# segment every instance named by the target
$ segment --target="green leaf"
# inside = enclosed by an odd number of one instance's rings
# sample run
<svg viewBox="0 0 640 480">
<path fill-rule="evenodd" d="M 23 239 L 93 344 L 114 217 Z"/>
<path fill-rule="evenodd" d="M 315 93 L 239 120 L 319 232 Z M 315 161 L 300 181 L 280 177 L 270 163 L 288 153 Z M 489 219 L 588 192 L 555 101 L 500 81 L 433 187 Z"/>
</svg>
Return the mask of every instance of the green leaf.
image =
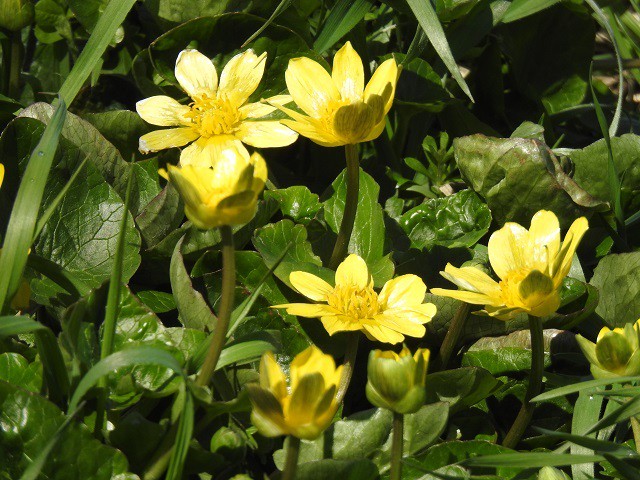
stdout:
<svg viewBox="0 0 640 480">
<path fill-rule="evenodd" d="M 92 480 L 110 480 L 127 471 L 127 460 L 121 452 L 99 442 L 82 423 L 72 422 L 64 429 L 60 429 L 66 420 L 65 415 L 52 403 L 42 397 L 0 380 L 0 409 L 3 413 L 3 420 L 0 424 L 0 472 L 13 479 L 20 478 L 30 464 L 48 444 L 59 430 L 59 439 L 51 451 L 41 471 L 42 476 L 54 480 L 66 480 L 73 478 Z"/>
<path fill-rule="evenodd" d="M 465 190 L 446 197 L 429 200 L 403 214 L 399 223 L 411 240 L 411 247 L 419 249 L 430 248 L 436 245 L 440 245 L 450 248 L 471 247 L 488 232 L 491 221 L 491 213 L 489 209 L 482 201 L 477 194 L 470 190 Z"/>
<path fill-rule="evenodd" d="M 298 467 L 296 473 L 296 478 L 300 480 L 318 480 L 332 478 L 339 478 L 343 480 L 374 480 L 380 478 L 376 467 L 371 461 L 363 459 L 347 461 L 328 459 L 303 464 Z"/>
<path fill-rule="evenodd" d="M 426 61 L 420 58 L 410 59 L 409 55 L 395 54 L 394 56 L 402 65 L 402 73 L 399 77 L 394 100 L 394 106 L 402 114 L 411 114 L 421 111 L 440 112 L 450 99 L 450 95 L 443 86 L 441 78 Z"/>
<path fill-rule="evenodd" d="M 184 236 L 176 245 L 171 261 L 170 271 L 170 275 L 172 290 L 181 321 L 185 327 L 212 331 L 218 319 L 211 310 L 201 293 L 194 289 L 189 275 L 185 267 L 181 249 L 184 240 Z"/>
<path fill-rule="evenodd" d="M 23 316 L 0 316 L 0 338 L 3 337 L 32 332 L 38 330 L 43 330 L 47 328 L 43 325 L 30 319 L 29 317 Z"/>
<path fill-rule="evenodd" d="M 413 12 L 421 27 L 429 39 L 435 50 L 464 93 L 473 101 L 471 93 L 463 77 L 462 76 L 454 58 L 440 22 L 430 2 L 418 0 L 407 0 L 407 2 Z"/>
<path fill-rule="evenodd" d="M 0 379 L 12 384 L 19 386 L 23 389 L 38 393 L 42 386 L 42 364 L 37 361 L 30 363 L 21 355 L 17 353 L 7 352 L 0 354 Z"/>
<path fill-rule="evenodd" d="M 426 379 L 427 391 L 427 402 L 448 402 L 453 413 L 464 408 L 474 405 L 495 392 L 502 387 L 503 383 L 496 379 L 487 371 L 481 368 L 473 367 L 465 367 L 456 369 L 439 372 L 427 375 Z"/>
<path fill-rule="evenodd" d="M 291 218 L 294 222 L 299 223 L 308 224 L 323 206 L 319 201 L 318 195 L 311 193 L 309 189 L 305 186 L 293 186 L 288 188 L 275 190 L 268 190 L 264 192 L 265 198 L 272 198 L 278 202 L 281 213 L 285 216 Z"/>
<path fill-rule="evenodd" d="M 593 424 L 599 419 L 603 401 L 603 396 L 594 395 L 588 391 L 582 391 L 579 395 L 574 407 L 571 426 L 571 433 L 574 435 L 584 435 Z M 595 476 L 595 468 L 594 464 L 585 463 L 581 464 L 573 465 L 571 469 L 574 480 L 586 480 Z M 593 450 L 589 447 L 585 446 L 581 443 L 573 442 L 571 449 L 571 454 L 594 454 Z"/>
<path fill-rule="evenodd" d="M 367 263 L 376 285 L 381 285 L 392 278 L 394 267 L 389 257 L 384 255 L 385 226 L 382 206 L 378 202 L 380 187 L 372 177 L 361 169 L 359 187 L 359 198 L 353 231 L 349 243 L 348 252 L 360 255 Z M 324 203 L 324 214 L 326 222 L 335 234 L 339 231 L 344 211 L 346 194 L 346 169 L 335 180 L 328 192 L 330 195 Z"/>
<path fill-rule="evenodd" d="M 331 11 L 314 43 L 313 48 L 317 53 L 323 53 L 330 48 L 344 36 L 348 33 L 364 18 L 365 14 L 371 10 L 373 4 L 368 0 L 339 0 L 335 4 Z"/>
<path fill-rule="evenodd" d="M 612 328 L 621 327 L 628 323 L 635 322 L 640 315 L 640 252 L 620 254 L 611 254 L 601 259 L 595 270 L 590 283 L 598 289 L 600 294 L 600 301 L 595 311 L 603 320 L 606 325 Z"/>
<path fill-rule="evenodd" d="M 531 402 L 540 402 L 559 397 L 568 395 L 602 386 L 618 383 L 622 384 L 632 382 L 640 381 L 640 376 L 632 376 L 628 377 L 619 377 L 586 381 L 579 382 L 575 384 L 564 386 L 541 394 L 531 399 Z"/>
<path fill-rule="evenodd" d="M 482 467 L 501 467 L 540 468 L 544 466 L 562 466 L 582 463 L 601 462 L 605 458 L 600 455 L 580 455 L 549 453 L 510 453 L 506 454 L 480 456 L 468 459 L 463 463 L 466 465 Z"/>
<path fill-rule="evenodd" d="M 100 17 L 88 41 L 77 60 L 72 70 L 62 86 L 59 93 L 62 100 L 70 105 L 73 101 L 84 83 L 101 60 L 102 55 L 113 38 L 116 32 L 135 3 L 136 0 L 110 0 L 103 13 Z"/>
<path fill-rule="evenodd" d="M 502 19 L 502 23 L 508 23 L 522 19 L 552 6 L 560 2 L 562 0 L 513 0 Z"/>
<path fill-rule="evenodd" d="M 496 222 L 502 226 L 507 220 L 528 226 L 534 214 L 541 209 L 552 210 L 558 217 L 562 226 L 566 228 L 576 218 L 584 214 L 584 209 L 607 209 L 606 204 L 594 198 L 576 184 L 562 169 L 556 158 L 544 144 L 530 139 L 499 139 L 476 135 L 454 139 L 454 153 L 462 175 L 473 190 L 480 194 L 486 201 Z"/>
<path fill-rule="evenodd" d="M 26 263 L 36 225 L 38 213 L 43 196 L 47 180 L 58 144 L 59 139 L 66 113 L 66 107 L 63 101 L 56 110 L 50 123 L 44 130 L 40 139 L 31 154 L 19 187 L 7 228 L 0 257 L 0 272 L 11 272 L 0 276 L 0 314 L 4 309 L 6 304 L 13 296 L 18 289 Z"/>
<path fill-rule="evenodd" d="M 176 303 L 172 294 L 164 292 L 151 290 L 146 290 L 137 292 L 136 296 L 155 313 L 164 313 L 176 309 Z"/>
<path fill-rule="evenodd" d="M 319 257 L 314 254 L 310 244 L 307 239 L 307 232 L 304 226 L 285 219 L 255 230 L 253 244 L 264 260 L 265 264 L 270 268 L 278 262 L 283 252 L 287 252 L 280 264 L 273 273 L 282 281 L 290 287 L 289 274 L 297 270 L 312 273 L 328 281 L 333 281 L 334 272 L 322 267 L 322 263 Z"/>
</svg>

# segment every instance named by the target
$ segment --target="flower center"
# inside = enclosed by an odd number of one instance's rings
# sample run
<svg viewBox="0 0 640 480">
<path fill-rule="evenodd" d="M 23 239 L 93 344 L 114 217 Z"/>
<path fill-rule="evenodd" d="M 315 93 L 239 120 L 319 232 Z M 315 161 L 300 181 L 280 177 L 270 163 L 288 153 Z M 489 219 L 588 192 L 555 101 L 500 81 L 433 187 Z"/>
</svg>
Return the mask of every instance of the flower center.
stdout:
<svg viewBox="0 0 640 480">
<path fill-rule="evenodd" d="M 191 111 L 185 115 L 191 119 L 202 137 L 209 137 L 224 134 L 231 134 L 236 130 L 236 126 L 241 119 L 238 111 L 230 101 L 225 98 L 219 99 L 203 95 L 193 100 L 195 101 L 190 105 Z"/>
<path fill-rule="evenodd" d="M 336 309 L 346 316 L 356 320 L 371 318 L 380 312 L 380 306 L 378 302 L 378 295 L 370 285 L 361 290 L 353 285 L 341 286 L 336 286 L 332 293 L 328 294 L 328 304 Z"/>
</svg>

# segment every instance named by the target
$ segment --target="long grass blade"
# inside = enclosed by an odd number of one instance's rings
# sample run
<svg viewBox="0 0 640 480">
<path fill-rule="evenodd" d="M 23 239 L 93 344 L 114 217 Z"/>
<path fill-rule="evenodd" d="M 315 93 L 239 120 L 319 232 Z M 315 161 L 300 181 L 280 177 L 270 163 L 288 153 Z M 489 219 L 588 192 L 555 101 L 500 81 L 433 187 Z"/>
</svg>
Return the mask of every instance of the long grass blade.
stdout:
<svg viewBox="0 0 640 480">
<path fill-rule="evenodd" d="M 244 42 L 241 48 L 245 47 L 259 36 L 270 24 L 274 22 L 276 18 L 288 8 L 293 2 L 293 0 L 281 0 L 281 1 L 276 8 L 272 14 L 262 26 L 252 35 Z"/>
<path fill-rule="evenodd" d="M 466 82 L 462 76 L 455 60 L 441 24 L 433 7 L 430 1 L 422 0 L 406 0 L 414 14 L 420 26 L 425 33 L 437 53 L 464 93 L 473 101 L 473 98 Z"/>
<path fill-rule="evenodd" d="M 626 420 L 636 415 L 640 414 L 640 397 L 635 397 L 622 405 L 603 417 L 603 418 L 591 427 L 586 433 L 591 433 L 616 424 Z"/>
<path fill-rule="evenodd" d="M 66 107 L 65 102 L 61 101 L 30 158 L 20 184 L 12 212 L 9 220 L 0 260 L 0 314 L 18 289 L 27 260 L 29 249 L 31 245 L 44 190 L 58 144 L 60 135 L 66 114 Z"/>
<path fill-rule="evenodd" d="M 0 316 L 0 338 L 15 335 L 34 332 L 34 331 L 47 329 L 45 326 L 33 320 L 26 316 Z"/>
<path fill-rule="evenodd" d="M 71 104 L 86 81 L 102 59 L 102 55 L 110 43 L 117 30 L 123 22 L 137 0 L 110 0 L 95 26 L 91 35 L 70 73 L 65 80 L 59 92 L 61 98 L 67 105 Z"/>
<path fill-rule="evenodd" d="M 561 2 L 561 0 L 514 0 L 510 5 L 502 20 L 503 23 L 509 23 L 527 17 Z"/>
<path fill-rule="evenodd" d="M 339 0 L 333 8 L 330 13 L 313 45 L 313 49 L 319 53 L 323 53 L 334 45 L 341 38 L 354 28 L 356 24 L 362 20 L 371 7 L 371 2 L 368 0 Z"/>
<path fill-rule="evenodd" d="M 193 433 L 194 427 L 194 404 L 191 392 L 185 388 L 185 398 L 179 422 L 177 434 L 175 442 L 166 476 L 166 480 L 180 480 L 182 477 L 182 473 Z"/>
<path fill-rule="evenodd" d="M 618 377 L 610 379 L 601 379 L 581 382 L 574 384 L 561 387 L 541 394 L 531 399 L 531 402 L 541 402 L 579 392 L 588 389 L 592 389 L 601 386 L 610 385 L 616 383 L 624 384 L 625 383 L 640 381 L 640 376 L 629 376 L 627 377 Z"/>
</svg>

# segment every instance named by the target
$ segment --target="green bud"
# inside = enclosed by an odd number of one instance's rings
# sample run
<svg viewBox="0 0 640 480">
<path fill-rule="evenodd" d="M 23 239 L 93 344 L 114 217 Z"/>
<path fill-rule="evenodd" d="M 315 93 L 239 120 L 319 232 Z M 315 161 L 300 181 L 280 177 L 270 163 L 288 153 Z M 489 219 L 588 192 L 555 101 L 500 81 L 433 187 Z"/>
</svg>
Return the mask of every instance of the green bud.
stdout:
<svg viewBox="0 0 640 480">
<path fill-rule="evenodd" d="M 369 401 L 375 406 L 403 414 L 414 413 L 423 405 L 426 397 L 425 382 L 429 358 L 429 350 L 419 348 L 413 356 L 405 345 L 399 355 L 391 351 L 374 350 L 370 353 L 368 365 L 368 380 L 366 388 L 366 394 Z"/>
<path fill-rule="evenodd" d="M 32 23 L 34 18 L 34 5 L 32 0 L 0 0 L 0 27 L 4 28 L 11 31 L 18 31 Z"/>
<path fill-rule="evenodd" d="M 231 461 L 240 461 L 244 456 L 246 449 L 246 445 L 241 435 L 234 430 L 226 427 L 222 427 L 211 437 L 210 448 L 211 452 L 220 454 L 228 460 Z"/>
<path fill-rule="evenodd" d="M 558 469 L 553 467 L 545 466 L 539 472 L 538 476 L 538 480 L 572 480 L 567 474 L 562 471 Z"/>
</svg>

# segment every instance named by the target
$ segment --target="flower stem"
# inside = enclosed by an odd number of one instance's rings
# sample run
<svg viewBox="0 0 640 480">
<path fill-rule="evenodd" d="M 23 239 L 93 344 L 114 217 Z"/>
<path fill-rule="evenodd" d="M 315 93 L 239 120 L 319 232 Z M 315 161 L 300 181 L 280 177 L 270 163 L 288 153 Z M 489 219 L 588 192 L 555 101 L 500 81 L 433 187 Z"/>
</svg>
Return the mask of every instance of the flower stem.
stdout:
<svg viewBox="0 0 640 480">
<path fill-rule="evenodd" d="M 445 370 L 457 344 L 460 336 L 463 330 L 470 312 L 471 306 L 463 301 L 455 313 L 439 351 L 439 366 L 440 370 Z"/>
<path fill-rule="evenodd" d="M 347 186 L 344 212 L 337 238 L 329 263 L 329 268 L 335 270 L 346 256 L 348 247 L 353 229 L 357 210 L 359 194 L 359 162 L 357 149 L 357 145 L 353 144 L 345 145 L 346 167 L 346 178 Z"/>
<path fill-rule="evenodd" d="M 640 452 L 640 422 L 637 417 L 633 416 L 630 419 L 636 450 L 639 454 Z"/>
<path fill-rule="evenodd" d="M 289 436 L 289 440 L 284 470 L 280 480 L 294 480 L 297 468 L 300 446 L 300 439 L 293 436 Z"/>
<path fill-rule="evenodd" d="M 392 441 L 391 450 L 391 455 L 390 480 L 400 480 L 402 477 L 402 464 L 401 462 L 403 454 L 403 439 L 404 419 L 404 415 L 394 411 L 393 416 Z"/>
<path fill-rule="evenodd" d="M 197 376 L 196 381 L 197 385 L 202 386 L 208 385 L 213 375 L 226 339 L 226 335 L 228 328 L 234 302 L 236 274 L 235 269 L 235 257 L 233 235 L 232 230 L 230 226 L 221 226 L 223 267 L 222 276 L 222 288 L 219 314 L 213 337 L 210 344 L 203 366 Z"/>
<path fill-rule="evenodd" d="M 20 93 L 19 85 L 20 83 L 20 77 L 22 66 L 23 53 L 24 49 L 22 44 L 21 31 L 10 32 L 11 52 L 10 56 L 11 60 L 9 70 L 8 96 L 12 98 L 17 98 Z"/>
<path fill-rule="evenodd" d="M 343 366 L 343 370 L 339 387 L 336 396 L 338 403 L 342 402 L 345 396 L 350 383 L 353 372 L 358 349 L 359 338 L 360 338 L 359 332 L 348 332 L 349 336 L 347 342 Z"/>
<path fill-rule="evenodd" d="M 542 320 L 537 317 L 529 316 L 529 324 L 531 340 L 531 355 L 532 355 L 530 376 L 525 398 L 517 417 L 503 441 L 503 446 L 510 448 L 515 448 L 530 422 L 534 409 L 534 405 L 530 403 L 530 399 L 538 395 L 542 389 L 542 381 L 544 366 L 544 340 L 543 335 Z"/>
</svg>

